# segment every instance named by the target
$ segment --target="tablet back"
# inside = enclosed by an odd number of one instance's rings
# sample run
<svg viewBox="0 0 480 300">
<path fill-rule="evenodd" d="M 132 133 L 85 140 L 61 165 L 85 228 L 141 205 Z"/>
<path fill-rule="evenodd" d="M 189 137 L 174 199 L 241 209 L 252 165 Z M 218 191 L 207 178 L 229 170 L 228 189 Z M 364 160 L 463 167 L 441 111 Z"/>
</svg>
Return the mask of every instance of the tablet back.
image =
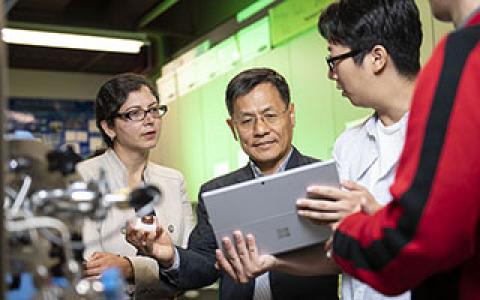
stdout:
<svg viewBox="0 0 480 300">
<path fill-rule="evenodd" d="M 331 234 L 330 228 L 325 225 L 318 225 L 297 215 L 296 203 L 297 199 L 306 197 L 306 188 L 311 185 L 316 184 L 339 187 L 338 175 L 334 161 L 329 161 L 310 164 L 269 176 L 261 177 L 245 182 L 206 192 L 202 194 L 210 221 L 215 233 L 218 245 L 221 246 L 221 239 L 227 235 L 233 240 L 232 232 L 239 229 L 245 234 L 250 233 L 254 235 L 261 254 L 276 254 L 312 245 L 326 240 Z"/>
</svg>

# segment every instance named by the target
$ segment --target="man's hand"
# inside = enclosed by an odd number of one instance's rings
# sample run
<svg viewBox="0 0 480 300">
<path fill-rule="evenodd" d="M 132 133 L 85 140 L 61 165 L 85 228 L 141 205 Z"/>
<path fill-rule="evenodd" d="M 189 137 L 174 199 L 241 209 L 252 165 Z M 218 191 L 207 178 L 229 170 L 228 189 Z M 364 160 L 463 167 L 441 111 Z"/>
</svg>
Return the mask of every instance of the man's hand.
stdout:
<svg viewBox="0 0 480 300">
<path fill-rule="evenodd" d="M 98 278 L 106 269 L 113 268 L 118 268 L 126 279 L 132 279 L 134 273 L 133 268 L 131 264 L 127 258 L 121 256 L 106 252 L 94 252 L 90 258 L 84 263 L 84 274 L 86 278 Z"/>
<path fill-rule="evenodd" d="M 297 199 L 297 209 L 300 216 L 306 217 L 319 224 L 329 224 L 334 231 L 341 220 L 351 214 L 362 210 L 368 213 L 373 213 L 382 207 L 377 203 L 374 197 L 366 188 L 351 181 L 346 181 L 342 183 L 343 189 L 333 187 L 321 186 L 311 186 L 307 188 L 308 198 Z"/>
<path fill-rule="evenodd" d="M 235 245 L 232 242 L 228 237 L 223 238 L 222 242 L 225 254 L 219 249 L 216 250 L 216 256 L 217 260 L 216 267 L 223 270 L 237 283 L 246 283 L 250 280 L 274 268 L 276 263 L 276 258 L 271 255 L 259 255 L 255 240 L 253 235 L 247 234 L 246 239 L 240 231 L 234 231 Z"/>
<path fill-rule="evenodd" d="M 126 230 L 126 240 L 140 251 L 144 255 L 153 257 L 165 268 L 171 267 L 174 262 L 175 255 L 174 252 L 174 245 L 169 235 L 157 221 L 157 226 L 155 231 L 147 231 L 139 229 L 135 229 L 132 223 L 128 222 Z"/>
</svg>

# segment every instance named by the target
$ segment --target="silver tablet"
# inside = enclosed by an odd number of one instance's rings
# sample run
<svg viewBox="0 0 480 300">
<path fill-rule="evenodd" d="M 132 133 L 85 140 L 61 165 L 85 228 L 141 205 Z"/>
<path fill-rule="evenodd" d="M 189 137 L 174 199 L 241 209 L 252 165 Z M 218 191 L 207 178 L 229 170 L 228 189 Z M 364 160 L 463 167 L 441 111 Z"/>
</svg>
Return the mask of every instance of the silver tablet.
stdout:
<svg viewBox="0 0 480 300">
<path fill-rule="evenodd" d="M 306 187 L 316 184 L 339 187 L 339 179 L 334 160 L 310 164 L 269 176 L 261 177 L 245 182 L 206 192 L 202 194 L 206 207 L 210 222 L 214 230 L 217 242 L 220 248 L 222 238 L 228 236 L 233 240 L 232 232 L 239 229 L 245 234 L 250 233 L 254 235 L 261 254 L 277 254 L 316 244 L 326 240 L 331 234 L 330 228 L 325 225 L 318 225 L 297 215 L 296 203 L 297 199 L 306 197 Z"/>
</svg>

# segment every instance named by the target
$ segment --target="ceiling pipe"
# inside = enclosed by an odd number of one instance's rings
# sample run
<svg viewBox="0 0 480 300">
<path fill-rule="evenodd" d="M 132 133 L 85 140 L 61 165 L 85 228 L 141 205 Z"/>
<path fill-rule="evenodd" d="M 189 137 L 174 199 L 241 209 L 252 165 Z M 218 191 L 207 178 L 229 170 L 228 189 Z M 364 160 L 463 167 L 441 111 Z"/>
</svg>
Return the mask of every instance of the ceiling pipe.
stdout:
<svg viewBox="0 0 480 300">
<path fill-rule="evenodd" d="M 151 10 L 140 20 L 138 24 L 138 28 L 143 28 L 166 11 L 172 6 L 178 2 L 180 0 L 164 0 L 163 2 L 159 4 Z"/>
</svg>

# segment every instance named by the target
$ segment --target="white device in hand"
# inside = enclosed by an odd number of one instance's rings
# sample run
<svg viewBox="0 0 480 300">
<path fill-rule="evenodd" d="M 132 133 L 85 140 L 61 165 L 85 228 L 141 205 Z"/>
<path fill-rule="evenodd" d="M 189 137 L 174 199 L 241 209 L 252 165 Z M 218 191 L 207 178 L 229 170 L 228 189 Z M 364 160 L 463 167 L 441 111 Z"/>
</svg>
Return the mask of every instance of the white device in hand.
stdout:
<svg viewBox="0 0 480 300">
<path fill-rule="evenodd" d="M 137 218 L 136 222 L 134 226 L 135 229 L 140 230 L 153 232 L 156 231 L 157 224 L 154 216 L 143 216 L 145 217 Z"/>
<path fill-rule="evenodd" d="M 153 186 L 147 186 L 138 188 L 130 193 L 130 203 L 132 207 L 134 207 L 136 213 L 137 219 L 133 227 L 138 230 L 151 231 L 156 231 L 157 224 L 155 216 L 155 212 L 154 207 L 160 200 L 161 195 L 161 191 L 157 187 Z"/>
</svg>

